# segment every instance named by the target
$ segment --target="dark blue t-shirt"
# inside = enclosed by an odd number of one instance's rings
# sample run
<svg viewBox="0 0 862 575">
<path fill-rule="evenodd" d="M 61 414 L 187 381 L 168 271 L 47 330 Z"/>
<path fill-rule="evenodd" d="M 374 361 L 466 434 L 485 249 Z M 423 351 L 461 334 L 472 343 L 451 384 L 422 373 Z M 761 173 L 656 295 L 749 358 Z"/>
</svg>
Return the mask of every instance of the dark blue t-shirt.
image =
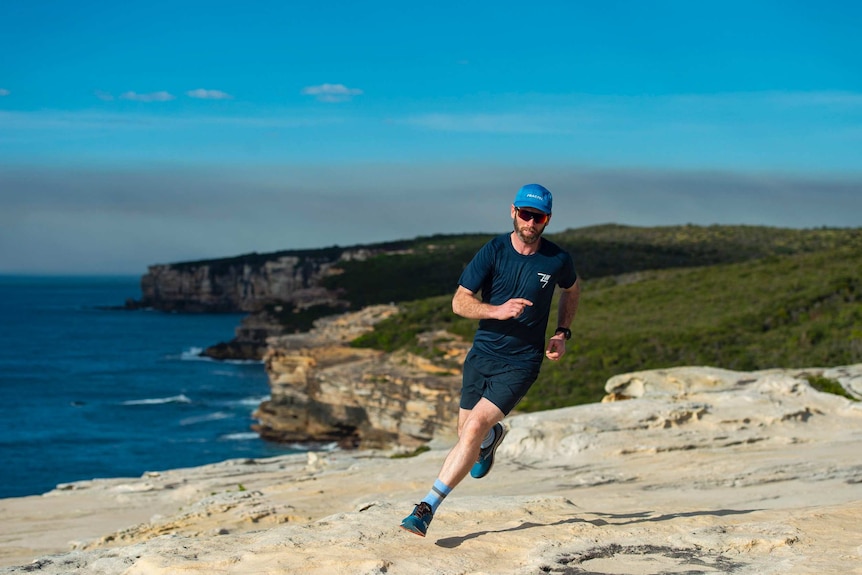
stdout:
<svg viewBox="0 0 862 575">
<path fill-rule="evenodd" d="M 531 255 L 522 255 L 515 250 L 508 233 L 494 238 L 480 249 L 461 274 L 459 284 L 475 294 L 481 293 L 482 301 L 494 305 L 500 305 L 515 297 L 524 298 L 532 302 L 533 306 L 527 306 L 520 317 L 507 320 L 481 319 L 473 343 L 474 350 L 510 363 L 527 367 L 539 367 L 544 356 L 545 336 L 555 285 L 567 289 L 575 283 L 577 276 L 571 256 L 551 241 L 542 237 L 539 251 Z"/>
</svg>

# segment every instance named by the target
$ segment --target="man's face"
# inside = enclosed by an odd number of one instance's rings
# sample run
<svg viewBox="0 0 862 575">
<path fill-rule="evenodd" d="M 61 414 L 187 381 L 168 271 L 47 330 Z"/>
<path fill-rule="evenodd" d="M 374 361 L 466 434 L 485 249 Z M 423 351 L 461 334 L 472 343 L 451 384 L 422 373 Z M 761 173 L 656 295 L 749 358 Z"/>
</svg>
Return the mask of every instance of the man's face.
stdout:
<svg viewBox="0 0 862 575">
<path fill-rule="evenodd" d="M 512 206 L 512 214 L 515 232 L 522 241 L 526 244 L 534 244 L 539 240 L 550 219 L 550 215 L 535 209 L 529 208 L 517 208 Z"/>
</svg>

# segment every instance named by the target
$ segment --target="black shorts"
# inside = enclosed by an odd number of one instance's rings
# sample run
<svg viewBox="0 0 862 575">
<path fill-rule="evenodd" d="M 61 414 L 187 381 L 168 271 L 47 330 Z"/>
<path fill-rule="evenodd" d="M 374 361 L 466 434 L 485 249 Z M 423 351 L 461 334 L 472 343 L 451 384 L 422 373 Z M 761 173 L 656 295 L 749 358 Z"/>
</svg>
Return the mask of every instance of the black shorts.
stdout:
<svg viewBox="0 0 862 575">
<path fill-rule="evenodd" d="M 465 359 L 461 392 L 460 407 L 469 410 L 473 409 L 483 396 L 495 405 L 506 415 L 519 403 L 537 378 L 539 373 L 539 368 L 526 368 L 510 364 L 500 360 L 476 353 L 472 349 Z"/>
</svg>

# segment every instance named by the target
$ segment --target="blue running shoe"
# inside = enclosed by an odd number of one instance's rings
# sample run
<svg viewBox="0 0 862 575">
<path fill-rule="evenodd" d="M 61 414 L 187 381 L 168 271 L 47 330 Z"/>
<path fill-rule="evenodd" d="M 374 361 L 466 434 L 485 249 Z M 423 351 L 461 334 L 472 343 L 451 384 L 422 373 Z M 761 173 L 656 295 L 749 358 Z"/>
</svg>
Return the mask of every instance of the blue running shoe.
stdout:
<svg viewBox="0 0 862 575">
<path fill-rule="evenodd" d="M 493 465 L 496 451 L 506 434 L 507 430 L 501 423 L 496 423 L 493 428 L 494 430 L 494 439 L 491 445 L 485 448 L 481 449 L 479 457 L 471 469 L 470 473 L 473 478 L 483 478 L 489 473 Z"/>
<path fill-rule="evenodd" d="M 401 522 L 401 528 L 423 537 L 425 537 L 428 527 L 433 517 L 433 512 L 430 505 L 426 502 L 422 502 L 415 507 L 413 512 Z"/>
</svg>

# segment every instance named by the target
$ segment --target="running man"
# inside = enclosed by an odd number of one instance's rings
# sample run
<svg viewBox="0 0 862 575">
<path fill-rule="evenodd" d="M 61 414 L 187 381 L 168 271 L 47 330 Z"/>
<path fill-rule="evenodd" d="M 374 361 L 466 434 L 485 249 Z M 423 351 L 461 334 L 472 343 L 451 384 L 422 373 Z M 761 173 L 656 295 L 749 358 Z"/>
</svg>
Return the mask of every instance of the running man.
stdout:
<svg viewBox="0 0 862 575">
<path fill-rule="evenodd" d="M 578 309 L 580 286 L 571 256 L 557 245 L 542 237 L 552 215 L 552 193 L 539 184 L 527 184 L 519 190 L 510 209 L 514 230 L 492 239 L 479 250 L 463 271 L 451 304 L 455 314 L 479 321 L 472 348 L 465 359 L 458 420 L 458 440 L 447 456 L 437 478 L 428 494 L 400 524 L 403 529 L 424 537 L 435 512 L 444 499 L 469 473 L 474 478 L 484 478 L 493 467 L 495 453 L 507 431 L 502 421 L 523 397 L 538 377 L 543 356 L 553 361 L 559 360 L 566 351 L 566 341 L 571 338 L 570 327 Z M 545 338 L 554 291 L 557 286 L 561 288 L 555 333 L 546 343 Z"/>
</svg>

